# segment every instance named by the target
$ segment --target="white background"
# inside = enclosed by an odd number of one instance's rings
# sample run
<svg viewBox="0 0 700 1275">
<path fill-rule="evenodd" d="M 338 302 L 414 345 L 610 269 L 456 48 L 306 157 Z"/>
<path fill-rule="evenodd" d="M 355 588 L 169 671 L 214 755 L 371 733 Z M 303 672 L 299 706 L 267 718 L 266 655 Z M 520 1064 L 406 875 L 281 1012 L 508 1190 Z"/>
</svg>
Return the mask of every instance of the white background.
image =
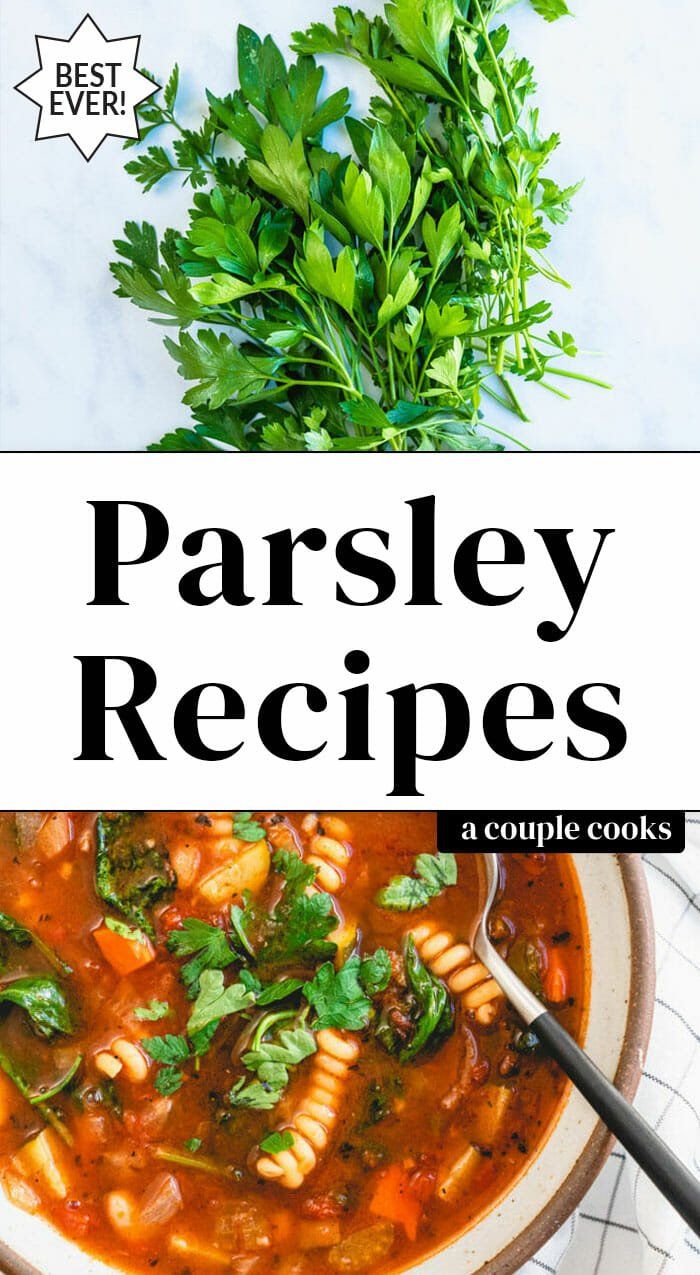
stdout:
<svg viewBox="0 0 700 1275">
<path fill-rule="evenodd" d="M 586 177 L 572 222 L 556 231 L 553 259 L 575 288 L 556 297 L 556 326 L 573 331 L 581 347 L 605 352 L 581 366 L 616 385 L 614 394 L 579 386 L 570 405 L 534 387 L 526 387 L 533 423 L 522 430 L 525 441 L 538 448 L 595 449 L 677 449 L 697 446 L 697 313 L 700 273 L 695 231 L 700 221 L 697 52 L 700 42 L 700 6 L 693 0 L 659 6 L 657 0 L 578 0 L 576 19 L 548 25 L 522 4 L 507 16 L 517 46 L 535 62 L 544 129 L 561 131 L 563 144 L 551 170 L 565 184 Z M 176 367 L 161 346 L 162 330 L 148 325 L 145 314 L 111 296 L 110 245 L 126 218 L 151 219 L 161 227 L 184 224 L 190 194 L 174 184 L 147 197 L 123 171 L 120 142 L 109 138 L 88 166 L 68 139 L 33 143 L 37 110 L 10 87 L 36 68 L 34 33 L 67 37 L 84 15 L 87 0 L 2 0 L 2 105 L 3 109 L 2 290 L 4 295 L 2 447 L 9 448 L 137 449 L 188 420 Z M 206 86 L 223 95 L 233 87 L 235 27 L 238 21 L 272 32 L 284 46 L 290 31 L 330 15 L 330 0 L 93 0 L 89 11 L 108 38 L 142 33 L 140 62 L 163 79 L 176 59 L 181 65 L 193 122 Z M 330 89 L 348 82 L 354 71 L 347 62 L 331 66 Z M 367 102 L 367 81 L 351 78 L 358 106 Z M 363 0 L 367 12 L 378 12 L 380 0 Z"/>
<path fill-rule="evenodd" d="M 81 456 L 59 465 L 54 456 L 6 457 L 0 534 L 3 550 L 0 584 L 6 603 L 1 693 L 0 808 L 96 808 L 108 799 L 115 808 L 156 808 L 196 802 L 203 807 L 298 808 L 391 807 L 391 687 L 444 679 L 463 688 L 473 712 L 472 738 L 461 758 L 420 768 L 421 800 L 395 804 L 440 807 L 682 808 L 697 804 L 697 723 L 700 716 L 700 687 L 697 674 L 697 462 L 681 456 L 511 456 L 466 457 Z M 493 690 L 517 680 L 540 683 L 560 706 L 575 686 L 592 680 L 620 685 L 629 744 L 617 760 L 596 764 L 566 759 L 562 715 L 557 745 L 539 761 L 511 764 L 495 757 L 481 739 L 480 712 Z M 359 525 L 384 527 L 392 534 L 389 556 L 399 581 L 395 600 L 375 608 L 354 610 L 334 602 L 337 571 L 333 552 L 301 553 L 297 608 L 263 608 L 267 548 L 260 537 L 288 526 L 296 532 L 314 524 L 325 528 L 332 546 L 339 534 Z M 80 696 L 78 654 L 139 655 L 156 668 L 161 686 L 145 717 L 168 762 L 135 763 L 118 726 L 112 737 L 120 759 L 111 763 L 73 762 L 79 750 Z M 92 592 L 92 512 L 87 499 L 145 500 L 160 506 L 171 521 L 171 545 L 159 562 L 125 572 L 124 608 L 86 607 Z M 259 601 L 241 610 L 219 603 L 203 610 L 185 606 L 176 589 L 181 574 L 199 563 L 179 552 L 182 539 L 190 530 L 219 525 L 239 532 L 249 553 L 246 586 Z M 248 706 L 248 721 L 215 728 L 217 740 L 245 738 L 245 748 L 227 763 L 197 763 L 182 754 L 172 736 L 171 717 L 175 702 L 190 686 L 212 680 L 236 686 Z M 528 554 L 525 568 L 495 568 L 489 583 L 500 592 L 526 585 L 520 599 L 506 607 L 486 610 L 465 602 L 450 583 L 453 554 L 464 535 L 488 526 L 505 526 L 520 535 Z M 332 742 L 317 760 L 295 765 L 275 760 L 257 743 L 256 716 L 260 699 L 280 683 L 313 681 L 327 692 L 331 706 L 323 718 L 295 712 L 290 732 L 302 744 L 319 742 L 325 728 Z M 534 528 L 572 527 L 578 561 L 588 566 L 596 541 L 591 529 L 614 526 L 571 634 L 558 644 L 543 644 L 534 633 L 541 619 L 565 620 L 570 611 Z M 438 574 L 442 608 L 408 608 L 408 512 L 401 502 L 438 491 Z M 342 763 L 342 705 L 336 691 L 359 681 L 343 672 L 344 654 L 357 645 L 372 655 L 374 763 Z M 429 752 L 438 725 L 425 714 L 423 742 Z M 546 737 L 548 725 L 525 727 L 527 743 Z M 389 465 L 396 481 L 390 496 L 383 478 Z"/>
</svg>

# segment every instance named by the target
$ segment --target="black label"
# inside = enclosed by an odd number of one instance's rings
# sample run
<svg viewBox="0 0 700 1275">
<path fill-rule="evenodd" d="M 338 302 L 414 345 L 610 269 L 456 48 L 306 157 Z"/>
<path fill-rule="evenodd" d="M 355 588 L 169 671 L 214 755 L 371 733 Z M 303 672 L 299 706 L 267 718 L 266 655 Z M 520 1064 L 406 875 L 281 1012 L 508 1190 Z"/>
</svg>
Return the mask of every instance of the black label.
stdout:
<svg viewBox="0 0 700 1275">
<path fill-rule="evenodd" d="M 607 852 L 661 850 L 667 853 L 681 853 L 685 848 L 685 813 L 680 811 L 485 811 L 439 811 L 437 818 L 437 840 L 439 850 L 460 853 L 490 849 L 497 851 L 564 851 Z"/>
</svg>

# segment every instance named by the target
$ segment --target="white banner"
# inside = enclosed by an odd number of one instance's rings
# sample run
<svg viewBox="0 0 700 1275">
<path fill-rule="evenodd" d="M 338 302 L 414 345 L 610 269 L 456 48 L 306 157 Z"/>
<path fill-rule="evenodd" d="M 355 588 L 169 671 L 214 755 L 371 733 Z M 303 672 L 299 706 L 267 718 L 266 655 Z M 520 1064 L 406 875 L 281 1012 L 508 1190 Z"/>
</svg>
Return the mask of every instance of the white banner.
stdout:
<svg viewBox="0 0 700 1275">
<path fill-rule="evenodd" d="M 563 806 L 683 808 L 698 803 L 697 726 L 700 710 L 697 648 L 698 455 L 507 454 L 466 456 L 90 455 L 5 455 L 1 513 L 3 625 L 1 805 L 49 808 L 225 806 L 308 808 Z M 228 599 L 197 605 L 223 590 Z"/>
</svg>

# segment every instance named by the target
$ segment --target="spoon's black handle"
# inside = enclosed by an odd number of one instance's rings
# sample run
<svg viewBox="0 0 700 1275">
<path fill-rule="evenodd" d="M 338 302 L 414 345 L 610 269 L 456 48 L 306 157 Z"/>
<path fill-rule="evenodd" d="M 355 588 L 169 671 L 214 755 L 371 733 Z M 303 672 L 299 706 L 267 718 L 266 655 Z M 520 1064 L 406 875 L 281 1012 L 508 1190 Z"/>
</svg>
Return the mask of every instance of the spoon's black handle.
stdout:
<svg viewBox="0 0 700 1275">
<path fill-rule="evenodd" d="M 700 1235 L 700 1183 L 615 1088 L 552 1015 L 546 1011 L 531 1022 L 531 1029 L 600 1116 L 611 1131 L 696 1234 Z"/>
</svg>

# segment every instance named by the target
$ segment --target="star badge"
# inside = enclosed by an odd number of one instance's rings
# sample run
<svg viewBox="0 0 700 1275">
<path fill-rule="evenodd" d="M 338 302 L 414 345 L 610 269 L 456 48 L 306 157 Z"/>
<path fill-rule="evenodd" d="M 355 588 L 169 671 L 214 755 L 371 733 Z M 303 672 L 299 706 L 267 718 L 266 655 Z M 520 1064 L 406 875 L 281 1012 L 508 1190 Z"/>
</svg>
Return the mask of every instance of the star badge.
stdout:
<svg viewBox="0 0 700 1275">
<path fill-rule="evenodd" d="M 135 68 L 141 36 L 118 39 L 107 39 L 88 13 L 68 39 L 35 36 L 40 68 L 15 86 L 19 92 L 40 107 L 36 141 L 68 135 L 87 161 L 92 157 L 106 137 L 138 138 L 139 134 L 136 106 L 158 91 L 159 86 Z"/>
</svg>

